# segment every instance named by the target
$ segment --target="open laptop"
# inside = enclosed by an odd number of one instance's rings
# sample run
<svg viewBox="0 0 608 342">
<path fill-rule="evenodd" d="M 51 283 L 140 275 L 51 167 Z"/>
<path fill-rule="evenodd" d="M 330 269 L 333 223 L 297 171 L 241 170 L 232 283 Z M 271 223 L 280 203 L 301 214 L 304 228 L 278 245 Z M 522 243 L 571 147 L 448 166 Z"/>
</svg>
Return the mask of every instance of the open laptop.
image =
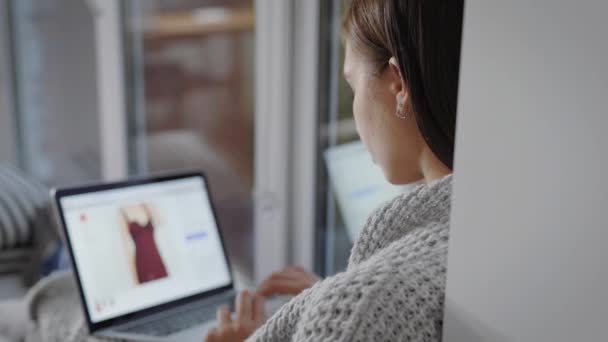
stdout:
<svg viewBox="0 0 608 342">
<path fill-rule="evenodd" d="M 184 174 L 57 190 L 53 191 L 56 212 L 64 232 L 89 330 L 94 335 L 141 341 L 201 341 L 213 320 L 219 304 L 232 304 L 235 294 L 232 275 L 221 232 L 218 226 L 205 175 L 197 173 Z"/>
</svg>

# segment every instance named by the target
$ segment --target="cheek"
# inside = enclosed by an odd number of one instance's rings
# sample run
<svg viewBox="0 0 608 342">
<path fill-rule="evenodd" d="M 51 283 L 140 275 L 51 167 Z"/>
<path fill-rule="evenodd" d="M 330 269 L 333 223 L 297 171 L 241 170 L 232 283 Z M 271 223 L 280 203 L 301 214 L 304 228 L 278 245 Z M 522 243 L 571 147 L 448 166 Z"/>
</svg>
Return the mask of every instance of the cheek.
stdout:
<svg viewBox="0 0 608 342">
<path fill-rule="evenodd" d="M 367 134 L 366 138 L 370 138 L 374 135 L 381 134 L 385 128 L 390 110 L 391 102 L 395 100 L 390 93 L 376 86 L 369 79 L 362 83 L 367 85 L 359 88 L 353 101 L 353 111 L 357 125 L 358 125 L 361 133 Z M 394 103 L 391 105 L 394 107 Z"/>
<path fill-rule="evenodd" d="M 409 155 L 408 150 L 410 149 L 409 142 L 411 135 L 402 119 L 397 118 L 394 112 L 395 105 L 394 98 L 389 92 L 383 92 L 376 88 L 372 87 L 369 87 L 357 93 L 353 101 L 353 111 L 358 133 L 375 163 L 376 163 L 386 171 L 390 171 L 394 168 L 394 164 L 400 164 L 405 155 Z"/>
<path fill-rule="evenodd" d="M 371 157 L 374 162 L 382 164 L 383 156 L 383 146 L 384 144 L 382 136 L 383 126 L 383 111 L 377 100 L 368 89 L 357 92 L 353 101 L 353 112 L 357 131 L 362 141 L 366 147 Z"/>
</svg>

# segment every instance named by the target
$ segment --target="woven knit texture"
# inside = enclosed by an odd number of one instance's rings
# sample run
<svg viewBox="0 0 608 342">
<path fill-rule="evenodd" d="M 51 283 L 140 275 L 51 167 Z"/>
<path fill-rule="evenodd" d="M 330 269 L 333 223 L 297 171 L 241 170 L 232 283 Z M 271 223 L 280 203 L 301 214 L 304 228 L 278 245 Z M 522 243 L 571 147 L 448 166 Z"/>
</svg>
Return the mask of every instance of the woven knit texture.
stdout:
<svg viewBox="0 0 608 342">
<path fill-rule="evenodd" d="M 266 322 L 248 341 L 440 341 L 442 336 L 443 310 L 447 254 L 452 175 L 427 185 L 421 185 L 409 194 L 397 198 L 375 212 L 368 220 L 352 251 L 347 270 L 319 282 L 293 299 Z"/>
</svg>

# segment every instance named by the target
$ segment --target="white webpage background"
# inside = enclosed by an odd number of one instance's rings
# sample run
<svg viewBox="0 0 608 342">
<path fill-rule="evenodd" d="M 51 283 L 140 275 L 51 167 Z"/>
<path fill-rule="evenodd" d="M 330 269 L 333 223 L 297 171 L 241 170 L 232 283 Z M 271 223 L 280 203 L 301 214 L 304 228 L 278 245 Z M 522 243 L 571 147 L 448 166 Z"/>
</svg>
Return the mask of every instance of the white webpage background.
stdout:
<svg viewBox="0 0 608 342">
<path fill-rule="evenodd" d="M 228 285 L 231 281 L 229 270 L 222 248 L 217 225 L 214 219 L 204 184 L 199 177 L 156 184 L 144 185 L 126 189 L 112 190 L 90 194 L 67 197 L 62 200 L 66 223 L 84 290 L 86 304 L 93 322 L 98 322 L 205 291 Z M 135 284 L 120 229 L 119 208 L 143 202 L 152 204 L 157 211 L 159 219 L 154 232 L 155 241 L 168 273 L 168 277 L 139 285 Z M 80 217 L 84 212 L 87 216 L 86 226 L 81 223 Z M 103 303 L 103 309 L 100 313 L 95 308 L 98 303 Z M 191 239 L 203 232 L 204 237 Z"/>
</svg>

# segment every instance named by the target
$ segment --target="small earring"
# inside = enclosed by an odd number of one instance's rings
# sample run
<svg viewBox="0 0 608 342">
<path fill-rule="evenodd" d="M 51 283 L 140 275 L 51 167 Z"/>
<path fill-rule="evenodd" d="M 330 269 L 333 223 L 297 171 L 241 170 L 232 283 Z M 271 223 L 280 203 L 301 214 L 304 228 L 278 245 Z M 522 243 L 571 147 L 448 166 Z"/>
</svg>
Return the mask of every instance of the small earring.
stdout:
<svg viewBox="0 0 608 342">
<path fill-rule="evenodd" d="M 408 114 L 404 113 L 403 103 L 399 101 L 397 101 L 396 110 L 396 116 L 401 119 L 406 119 Z"/>
</svg>

